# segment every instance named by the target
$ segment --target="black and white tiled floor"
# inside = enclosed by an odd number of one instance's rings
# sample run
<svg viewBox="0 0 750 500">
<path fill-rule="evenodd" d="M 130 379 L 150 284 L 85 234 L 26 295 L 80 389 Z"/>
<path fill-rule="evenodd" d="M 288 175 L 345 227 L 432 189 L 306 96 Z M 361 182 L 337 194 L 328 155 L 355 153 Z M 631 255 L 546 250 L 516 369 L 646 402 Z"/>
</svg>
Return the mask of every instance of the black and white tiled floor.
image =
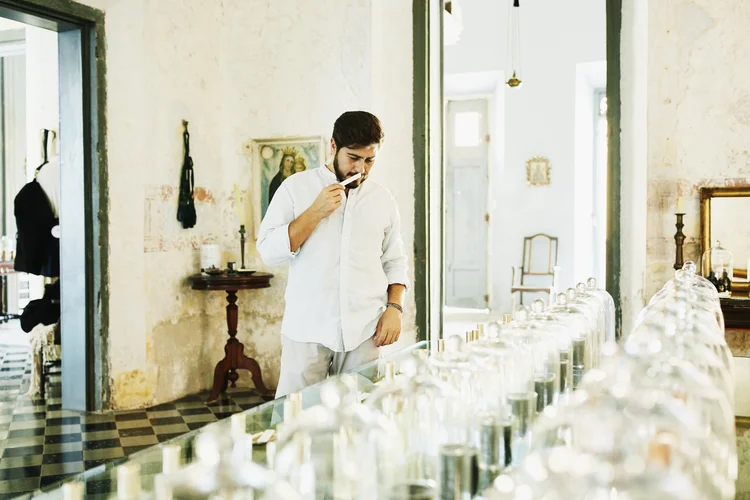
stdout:
<svg viewBox="0 0 750 500">
<path fill-rule="evenodd" d="M 263 399 L 250 389 L 236 389 L 215 403 L 208 405 L 204 403 L 208 393 L 188 397 L 175 402 L 143 410 L 100 414 L 74 412 L 61 410 L 61 390 L 59 369 L 47 377 L 46 399 L 32 399 L 23 395 L 28 389 L 30 374 L 30 351 L 22 346 L 0 345 L 0 499 L 11 498 L 42 488 L 46 489 L 70 476 L 99 465 L 125 456 L 263 403 Z"/>
</svg>

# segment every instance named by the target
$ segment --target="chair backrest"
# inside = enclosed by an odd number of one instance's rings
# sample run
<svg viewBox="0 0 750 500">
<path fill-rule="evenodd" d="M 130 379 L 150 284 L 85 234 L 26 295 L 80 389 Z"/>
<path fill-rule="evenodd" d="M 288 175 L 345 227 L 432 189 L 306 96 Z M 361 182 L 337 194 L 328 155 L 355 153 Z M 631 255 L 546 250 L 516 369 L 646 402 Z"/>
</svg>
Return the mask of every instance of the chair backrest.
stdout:
<svg viewBox="0 0 750 500">
<path fill-rule="evenodd" d="M 549 276 L 554 275 L 554 267 L 557 266 L 558 256 L 558 238 L 543 234 L 537 234 L 532 236 L 524 238 L 522 274 L 522 285 L 524 276 Z"/>
</svg>

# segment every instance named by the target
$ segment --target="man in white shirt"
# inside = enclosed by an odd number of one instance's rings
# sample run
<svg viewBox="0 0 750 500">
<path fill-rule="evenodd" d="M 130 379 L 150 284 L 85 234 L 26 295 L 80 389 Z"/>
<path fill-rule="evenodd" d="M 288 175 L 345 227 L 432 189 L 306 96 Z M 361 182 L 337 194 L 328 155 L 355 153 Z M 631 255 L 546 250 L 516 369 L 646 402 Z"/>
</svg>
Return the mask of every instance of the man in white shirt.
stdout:
<svg viewBox="0 0 750 500">
<path fill-rule="evenodd" d="M 260 227 L 257 248 L 266 265 L 276 265 L 289 261 L 289 274 L 285 296 L 286 306 L 282 326 L 282 346 L 281 371 L 276 396 L 280 397 L 325 379 L 328 375 L 344 372 L 378 358 L 378 348 L 396 342 L 401 332 L 402 307 L 407 284 L 407 261 L 400 232 L 400 218 L 395 199 L 385 187 L 368 178 L 384 136 L 378 117 L 363 111 L 345 112 L 335 122 L 330 146 L 334 160 L 331 165 L 293 174 L 281 184 L 269 206 Z M 360 178 L 342 187 L 342 182 L 359 174 Z"/>
</svg>

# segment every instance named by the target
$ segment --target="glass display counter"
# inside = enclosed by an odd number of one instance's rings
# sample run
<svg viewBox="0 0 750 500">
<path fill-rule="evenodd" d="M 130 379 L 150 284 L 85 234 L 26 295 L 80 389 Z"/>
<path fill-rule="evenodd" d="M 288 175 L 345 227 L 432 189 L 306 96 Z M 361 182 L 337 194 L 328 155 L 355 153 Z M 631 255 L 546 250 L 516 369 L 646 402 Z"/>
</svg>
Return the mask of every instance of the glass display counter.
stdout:
<svg viewBox="0 0 750 500">
<path fill-rule="evenodd" d="M 163 448 L 167 445 L 180 445 L 182 464 L 191 464 L 194 459 L 195 440 L 198 435 L 208 429 L 222 432 L 231 433 L 231 421 L 227 418 L 138 452 L 126 457 L 114 460 L 67 479 L 64 483 L 79 482 L 84 483 L 84 494 L 86 498 L 117 498 L 117 467 L 127 462 L 135 462 L 140 466 L 141 486 L 144 493 L 153 491 L 155 477 L 162 472 L 162 464 Z M 353 371 L 357 376 L 359 390 L 365 394 L 373 390 L 377 381 L 382 377 L 383 367 L 386 361 L 399 361 L 416 350 L 427 349 L 428 345 L 427 341 L 422 341 L 362 366 Z M 265 403 L 244 412 L 246 416 L 246 432 L 252 434 L 274 428 L 284 420 L 284 404 L 286 396 Z M 309 387 L 301 391 L 302 407 L 307 408 L 320 403 L 320 383 Z M 18 498 L 63 498 L 62 482 L 30 495 L 23 495 Z M 253 450 L 253 461 L 262 464 L 266 462 L 265 445 L 254 445 Z"/>
</svg>

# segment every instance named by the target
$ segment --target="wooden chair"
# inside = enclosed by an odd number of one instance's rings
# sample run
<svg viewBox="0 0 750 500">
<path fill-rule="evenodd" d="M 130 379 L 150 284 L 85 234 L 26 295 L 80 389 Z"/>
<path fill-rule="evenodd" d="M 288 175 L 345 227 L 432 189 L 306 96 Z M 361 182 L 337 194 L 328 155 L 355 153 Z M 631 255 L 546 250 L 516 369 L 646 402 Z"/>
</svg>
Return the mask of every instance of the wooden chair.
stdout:
<svg viewBox="0 0 750 500">
<path fill-rule="evenodd" d="M 522 266 L 513 266 L 512 271 L 511 298 L 512 309 L 514 312 L 518 304 L 523 304 L 523 293 L 548 293 L 548 304 L 554 300 L 558 285 L 560 268 L 557 264 L 558 260 L 558 238 L 543 234 L 537 234 L 532 236 L 524 238 L 523 257 Z M 543 283 L 548 279 L 551 283 L 547 284 Z M 520 299 L 517 305 L 517 298 Z"/>
</svg>

